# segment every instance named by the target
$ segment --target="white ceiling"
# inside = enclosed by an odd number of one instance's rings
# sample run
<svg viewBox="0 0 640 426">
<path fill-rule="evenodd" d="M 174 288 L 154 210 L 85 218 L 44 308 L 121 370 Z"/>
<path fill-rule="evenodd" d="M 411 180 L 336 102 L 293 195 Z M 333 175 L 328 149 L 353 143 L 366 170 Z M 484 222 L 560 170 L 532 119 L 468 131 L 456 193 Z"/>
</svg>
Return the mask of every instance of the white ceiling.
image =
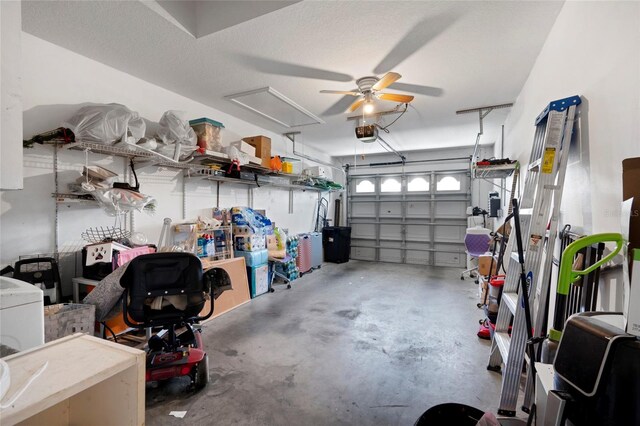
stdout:
<svg viewBox="0 0 640 426">
<path fill-rule="evenodd" d="M 23 29 L 27 32 L 93 59 L 278 133 L 290 131 L 232 103 L 223 97 L 232 94 L 270 86 L 322 119 L 327 123 L 292 129 L 302 131 L 298 140 L 333 155 L 353 154 L 357 145 L 353 131 L 354 121 L 347 122 L 344 110 L 352 100 L 318 92 L 323 89 L 353 90 L 356 78 L 393 70 L 403 75 L 393 91 L 418 90 L 411 109 L 390 128 L 385 140 L 400 150 L 409 150 L 474 145 L 479 120 L 475 114 L 456 115 L 455 110 L 512 102 L 520 91 L 562 5 L 555 1 L 528 2 L 480 1 L 473 2 L 397 1 L 306 1 L 298 2 L 268 2 L 272 6 L 256 11 L 234 9 L 233 2 L 207 2 L 207 12 L 228 17 L 235 25 L 225 27 L 223 18 L 206 25 L 182 9 L 172 10 L 170 2 L 71 1 L 23 1 Z M 509 110 L 495 110 L 485 120 L 483 143 L 493 143 L 499 136 L 499 128 Z M 383 151 L 380 146 L 369 144 L 366 152 Z M 391 109 L 395 104 L 385 102 L 380 108 Z"/>
</svg>

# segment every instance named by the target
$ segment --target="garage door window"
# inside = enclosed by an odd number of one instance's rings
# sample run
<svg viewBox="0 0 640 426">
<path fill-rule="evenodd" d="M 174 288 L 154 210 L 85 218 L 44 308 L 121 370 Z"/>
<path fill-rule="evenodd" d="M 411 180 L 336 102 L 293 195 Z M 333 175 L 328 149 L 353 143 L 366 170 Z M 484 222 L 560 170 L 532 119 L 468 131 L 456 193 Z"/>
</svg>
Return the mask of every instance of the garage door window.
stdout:
<svg viewBox="0 0 640 426">
<path fill-rule="evenodd" d="M 421 177 L 415 177 L 410 179 L 408 183 L 407 190 L 410 192 L 424 192 L 429 191 L 429 183 L 425 178 Z"/>
<path fill-rule="evenodd" d="M 369 180 L 363 179 L 365 180 L 360 180 L 356 185 L 356 193 L 371 193 L 375 192 L 375 187 L 374 183 Z"/>
<path fill-rule="evenodd" d="M 384 193 L 390 193 L 401 192 L 401 183 L 399 179 L 395 178 L 387 178 L 382 181 L 381 188 L 381 192 Z"/>
<path fill-rule="evenodd" d="M 437 191 L 459 191 L 461 187 L 461 182 L 453 176 L 446 176 L 438 180 L 437 185 Z"/>
</svg>

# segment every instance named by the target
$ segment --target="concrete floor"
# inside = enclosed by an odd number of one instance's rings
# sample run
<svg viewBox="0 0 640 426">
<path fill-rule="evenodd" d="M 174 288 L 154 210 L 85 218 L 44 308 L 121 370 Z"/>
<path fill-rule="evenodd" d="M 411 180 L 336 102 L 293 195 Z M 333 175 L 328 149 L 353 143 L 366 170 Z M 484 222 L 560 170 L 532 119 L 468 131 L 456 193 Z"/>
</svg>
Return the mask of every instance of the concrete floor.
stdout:
<svg viewBox="0 0 640 426">
<path fill-rule="evenodd" d="M 203 326 L 203 336 L 210 359 L 211 383 L 198 393 L 184 391 L 189 380 L 177 379 L 147 390 L 147 425 L 255 424 L 266 425 L 411 425 L 428 407 L 445 402 L 460 402 L 485 410 L 496 412 L 500 387 L 500 375 L 486 371 L 490 343 L 475 337 L 481 312 L 476 308 L 476 286 L 472 280 L 460 281 L 458 269 L 349 261 L 346 265 L 328 264 L 296 281 L 290 291 L 279 285 L 275 293 L 264 295 Z M 188 411 L 183 420 L 169 416 L 169 411 Z"/>
</svg>

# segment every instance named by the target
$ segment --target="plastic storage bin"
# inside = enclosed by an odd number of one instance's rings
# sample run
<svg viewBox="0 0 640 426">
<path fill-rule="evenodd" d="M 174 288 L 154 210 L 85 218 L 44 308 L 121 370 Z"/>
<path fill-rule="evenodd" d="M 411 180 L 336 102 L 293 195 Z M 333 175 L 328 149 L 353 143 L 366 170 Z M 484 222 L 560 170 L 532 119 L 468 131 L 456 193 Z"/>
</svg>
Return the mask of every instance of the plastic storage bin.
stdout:
<svg viewBox="0 0 640 426">
<path fill-rule="evenodd" d="M 93 335 L 95 323 L 95 306 L 88 304 L 57 304 L 44 307 L 45 342 L 49 342 L 75 333 L 86 333 Z"/>
<path fill-rule="evenodd" d="M 247 276 L 249 285 L 250 295 L 252 299 L 258 296 L 268 292 L 270 287 L 269 275 L 269 271 L 268 264 L 261 265 L 252 267 L 247 267 Z"/>
<path fill-rule="evenodd" d="M 350 253 L 351 233 L 351 227 L 325 227 L 322 231 L 323 239 L 324 259 L 326 262 L 339 263 L 349 262 Z"/>
<path fill-rule="evenodd" d="M 240 251 L 238 250 L 234 251 L 234 257 L 244 257 L 247 268 L 248 267 L 260 266 L 266 264 L 268 260 L 268 250 L 263 250 L 249 252 L 247 251 Z"/>
<path fill-rule="evenodd" d="M 219 152 L 222 152 L 221 129 L 225 127 L 222 123 L 206 118 L 198 118 L 200 119 L 190 120 L 189 123 L 194 130 L 197 136 L 197 141 L 198 147 L 208 150 Z"/>
</svg>

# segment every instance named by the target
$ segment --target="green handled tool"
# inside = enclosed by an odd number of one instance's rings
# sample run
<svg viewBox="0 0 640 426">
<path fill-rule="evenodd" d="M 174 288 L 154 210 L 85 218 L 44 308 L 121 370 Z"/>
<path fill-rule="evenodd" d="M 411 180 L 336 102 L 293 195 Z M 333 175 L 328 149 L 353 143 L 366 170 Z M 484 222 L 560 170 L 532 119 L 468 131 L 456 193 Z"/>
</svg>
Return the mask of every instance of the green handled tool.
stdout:
<svg viewBox="0 0 640 426">
<path fill-rule="evenodd" d="M 619 253 L 625 242 L 621 234 L 617 233 L 602 233 L 583 237 L 574 242 L 567 247 L 562 254 L 558 281 L 553 328 L 549 332 L 549 339 L 558 342 L 561 338 L 565 320 L 567 296 L 569 295 L 570 285 L 583 276 L 588 274 L 608 262 Z M 616 243 L 616 248 L 604 258 L 583 270 L 572 270 L 574 257 L 579 251 L 587 247 L 602 242 L 612 242 Z"/>
</svg>

